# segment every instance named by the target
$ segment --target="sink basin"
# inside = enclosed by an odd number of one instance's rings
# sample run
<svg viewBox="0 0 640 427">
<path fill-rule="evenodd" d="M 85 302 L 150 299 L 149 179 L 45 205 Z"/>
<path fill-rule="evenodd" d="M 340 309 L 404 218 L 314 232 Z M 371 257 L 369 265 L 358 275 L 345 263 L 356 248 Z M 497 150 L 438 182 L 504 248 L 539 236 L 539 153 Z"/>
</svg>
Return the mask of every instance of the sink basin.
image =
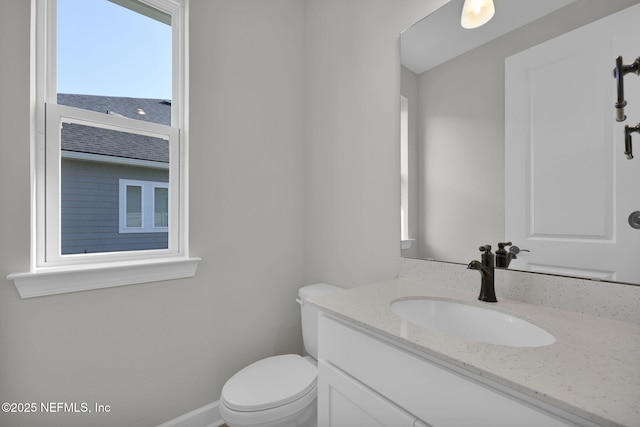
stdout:
<svg viewBox="0 0 640 427">
<path fill-rule="evenodd" d="M 402 319 L 419 326 L 437 331 L 463 340 L 516 347 L 536 347 L 548 345 L 555 342 L 555 337 L 543 329 L 525 320 L 494 310 L 451 301 L 432 299 L 409 299 L 396 301 L 391 304 L 391 310 Z"/>
</svg>

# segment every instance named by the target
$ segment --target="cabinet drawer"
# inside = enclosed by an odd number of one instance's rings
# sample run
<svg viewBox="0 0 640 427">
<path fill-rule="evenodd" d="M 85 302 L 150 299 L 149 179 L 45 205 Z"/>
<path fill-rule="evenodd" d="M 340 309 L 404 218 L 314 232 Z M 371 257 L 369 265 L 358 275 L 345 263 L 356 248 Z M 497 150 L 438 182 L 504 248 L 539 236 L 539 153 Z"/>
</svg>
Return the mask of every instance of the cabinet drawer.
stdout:
<svg viewBox="0 0 640 427">
<path fill-rule="evenodd" d="M 464 426 L 482 427 L 511 426 L 554 427 L 578 425 L 529 405 L 433 363 L 350 327 L 330 317 L 322 315 L 319 324 L 319 358 L 341 369 L 416 417 L 436 427 L 445 426 L 459 427 Z"/>
</svg>

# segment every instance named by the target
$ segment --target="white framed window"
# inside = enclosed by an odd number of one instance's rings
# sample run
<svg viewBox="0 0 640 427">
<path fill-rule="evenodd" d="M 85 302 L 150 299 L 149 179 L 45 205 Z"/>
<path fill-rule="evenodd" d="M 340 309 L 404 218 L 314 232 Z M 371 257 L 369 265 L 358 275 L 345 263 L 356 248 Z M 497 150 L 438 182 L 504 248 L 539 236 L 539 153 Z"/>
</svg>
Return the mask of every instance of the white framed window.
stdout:
<svg viewBox="0 0 640 427">
<path fill-rule="evenodd" d="M 32 214 L 32 264 L 30 272 L 10 274 L 22 297 L 35 296 L 193 276 L 200 258 L 189 258 L 188 243 L 186 168 L 187 144 L 184 133 L 187 90 L 186 73 L 186 22 L 188 0 L 34 0 L 36 8 L 32 24 L 36 35 L 32 53 L 34 76 L 32 162 L 35 181 Z M 129 220 L 122 225 L 121 182 L 139 183 L 131 186 Z M 144 233 L 167 234 L 163 241 L 150 243 Z M 141 190 L 137 218 L 134 204 L 136 188 Z"/>
<path fill-rule="evenodd" d="M 168 232 L 169 214 L 169 203 L 168 199 L 169 187 L 167 183 L 135 180 L 119 179 L 119 233 L 164 233 Z"/>
<path fill-rule="evenodd" d="M 408 131 L 409 123 L 408 114 L 409 116 L 408 99 L 401 95 L 400 137 L 400 156 L 401 162 L 400 166 L 401 180 L 401 205 L 400 209 L 401 217 L 401 240 L 409 240 L 408 223 L 409 225 L 408 216 L 409 206 L 408 193 L 409 182 L 408 159 Z"/>
<path fill-rule="evenodd" d="M 409 191 L 410 184 L 409 181 L 409 99 L 401 95 L 400 133 L 400 166 L 401 198 L 400 212 L 401 220 L 401 250 L 410 249 L 414 240 L 410 236 L 409 206 L 410 208 Z"/>
</svg>

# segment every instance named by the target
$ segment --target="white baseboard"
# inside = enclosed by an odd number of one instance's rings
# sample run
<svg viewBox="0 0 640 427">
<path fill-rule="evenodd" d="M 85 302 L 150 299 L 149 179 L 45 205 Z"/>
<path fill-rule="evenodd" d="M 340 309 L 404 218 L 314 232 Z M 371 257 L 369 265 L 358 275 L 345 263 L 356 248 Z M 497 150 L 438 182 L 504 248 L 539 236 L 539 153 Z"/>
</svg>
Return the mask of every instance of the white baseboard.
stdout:
<svg viewBox="0 0 640 427">
<path fill-rule="evenodd" d="M 221 418 L 219 408 L 219 402 L 216 401 L 183 415 L 161 424 L 156 427 L 220 427 L 224 422 Z"/>
</svg>

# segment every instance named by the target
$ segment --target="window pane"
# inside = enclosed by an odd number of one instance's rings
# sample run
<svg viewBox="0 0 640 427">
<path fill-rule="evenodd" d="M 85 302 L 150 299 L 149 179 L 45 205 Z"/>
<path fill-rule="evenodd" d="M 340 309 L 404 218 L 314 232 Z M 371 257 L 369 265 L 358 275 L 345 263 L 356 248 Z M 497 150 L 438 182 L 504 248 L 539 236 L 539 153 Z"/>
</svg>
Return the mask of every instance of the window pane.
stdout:
<svg viewBox="0 0 640 427">
<path fill-rule="evenodd" d="M 154 192 L 154 227 L 168 227 L 168 188 L 155 187 Z"/>
<path fill-rule="evenodd" d="M 126 227 L 142 227 L 142 187 L 138 186 L 127 186 L 126 193 Z"/>
<path fill-rule="evenodd" d="M 170 16 L 135 0 L 58 0 L 57 81 L 58 103 L 94 111 L 116 114 L 131 118 L 170 125 L 170 109 L 172 89 L 172 48 Z M 84 95 L 79 98 L 71 95 Z"/>
<path fill-rule="evenodd" d="M 97 253 L 168 248 L 168 231 L 150 232 L 152 230 L 131 228 L 134 233 L 121 233 L 121 227 L 152 227 L 155 218 L 146 218 L 140 215 L 153 215 L 152 186 L 147 198 L 144 182 L 159 183 L 169 183 L 169 141 L 160 138 L 72 123 L 64 123 L 61 132 L 61 254 Z M 121 200 L 120 180 L 131 180 L 136 182 L 128 185 Z M 124 218 L 121 224 L 121 214 Z"/>
</svg>

